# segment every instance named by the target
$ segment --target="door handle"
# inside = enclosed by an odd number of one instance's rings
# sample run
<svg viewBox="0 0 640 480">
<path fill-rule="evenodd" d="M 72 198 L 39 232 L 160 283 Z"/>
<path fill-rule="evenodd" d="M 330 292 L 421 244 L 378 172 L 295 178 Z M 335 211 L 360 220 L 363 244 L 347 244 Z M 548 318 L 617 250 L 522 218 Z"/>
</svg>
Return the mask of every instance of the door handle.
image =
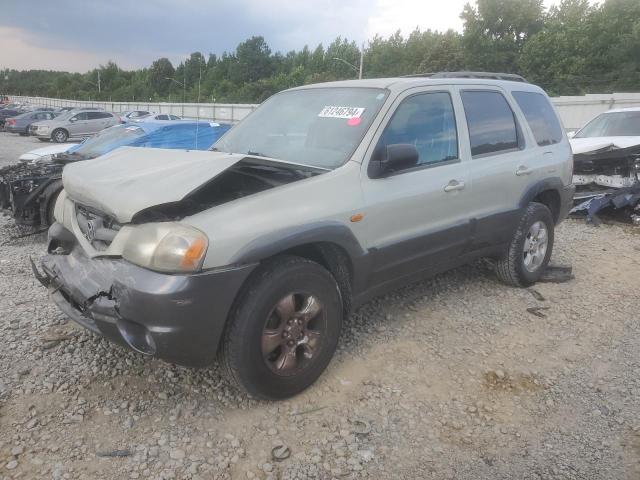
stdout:
<svg viewBox="0 0 640 480">
<path fill-rule="evenodd" d="M 527 167 L 522 165 L 523 166 L 519 166 L 515 173 L 518 176 L 528 175 L 532 173 L 534 171 L 533 170 Z"/>
<path fill-rule="evenodd" d="M 465 187 L 465 183 L 461 181 L 453 180 L 451 180 L 444 188 L 444 192 L 449 192 L 463 190 Z"/>
</svg>

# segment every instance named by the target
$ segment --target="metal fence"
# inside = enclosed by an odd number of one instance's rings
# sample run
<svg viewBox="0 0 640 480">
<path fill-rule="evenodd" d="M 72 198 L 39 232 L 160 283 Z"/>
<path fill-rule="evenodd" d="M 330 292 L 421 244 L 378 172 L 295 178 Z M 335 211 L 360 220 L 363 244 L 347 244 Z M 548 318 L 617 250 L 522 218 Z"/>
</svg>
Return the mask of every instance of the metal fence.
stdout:
<svg viewBox="0 0 640 480">
<path fill-rule="evenodd" d="M 237 123 L 255 109 L 257 105 L 249 104 L 191 103 L 139 102 L 114 102 L 92 101 L 81 101 L 39 97 L 17 96 L 10 96 L 11 101 L 23 102 L 48 107 L 99 107 L 112 112 L 118 113 L 133 110 L 142 110 L 160 113 L 177 115 L 185 118 L 194 119 L 198 118 L 211 121 L 230 123 Z"/>
<path fill-rule="evenodd" d="M 69 106 L 76 107 L 101 107 L 108 111 L 117 112 L 132 110 L 144 110 L 177 115 L 187 118 L 198 118 L 213 121 L 236 123 L 242 119 L 258 106 L 254 104 L 183 103 L 124 102 L 105 102 L 79 101 L 38 97 L 11 96 L 12 101 L 22 101 L 39 105 L 55 107 Z M 611 94 L 590 94 L 583 96 L 567 96 L 555 97 L 551 99 L 557 109 L 565 127 L 569 129 L 576 129 L 582 127 L 585 123 L 598 114 L 613 108 L 640 107 L 640 93 L 615 93 Z"/>
</svg>

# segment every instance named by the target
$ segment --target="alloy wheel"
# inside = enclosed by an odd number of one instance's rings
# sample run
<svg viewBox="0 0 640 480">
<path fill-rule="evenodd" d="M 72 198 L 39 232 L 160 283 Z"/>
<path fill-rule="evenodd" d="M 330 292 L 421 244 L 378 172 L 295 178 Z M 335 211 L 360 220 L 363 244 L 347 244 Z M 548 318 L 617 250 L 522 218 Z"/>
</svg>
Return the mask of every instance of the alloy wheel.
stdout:
<svg viewBox="0 0 640 480">
<path fill-rule="evenodd" d="M 548 232 L 545 223 L 541 221 L 536 221 L 531 225 L 524 242 L 523 253 L 524 257 L 524 265 L 527 271 L 534 272 L 543 264 L 546 255 L 548 244 Z"/>
<path fill-rule="evenodd" d="M 305 293 L 290 293 L 282 298 L 273 308 L 266 321 L 261 340 L 264 361 L 271 371 L 279 375 L 287 376 L 294 375 L 302 370 L 315 360 L 321 348 L 326 327 L 325 313 L 322 305 L 316 296 Z"/>
</svg>

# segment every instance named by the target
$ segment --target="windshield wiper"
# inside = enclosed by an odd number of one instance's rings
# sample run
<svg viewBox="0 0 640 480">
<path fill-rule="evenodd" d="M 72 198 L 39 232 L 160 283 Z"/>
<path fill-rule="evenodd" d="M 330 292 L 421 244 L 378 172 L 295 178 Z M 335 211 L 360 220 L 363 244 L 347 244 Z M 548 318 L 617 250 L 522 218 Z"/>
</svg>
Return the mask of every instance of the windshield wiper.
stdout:
<svg viewBox="0 0 640 480">
<path fill-rule="evenodd" d="M 262 157 L 269 158 L 274 158 L 262 153 L 249 150 L 250 151 L 247 151 L 246 155 Z"/>
</svg>

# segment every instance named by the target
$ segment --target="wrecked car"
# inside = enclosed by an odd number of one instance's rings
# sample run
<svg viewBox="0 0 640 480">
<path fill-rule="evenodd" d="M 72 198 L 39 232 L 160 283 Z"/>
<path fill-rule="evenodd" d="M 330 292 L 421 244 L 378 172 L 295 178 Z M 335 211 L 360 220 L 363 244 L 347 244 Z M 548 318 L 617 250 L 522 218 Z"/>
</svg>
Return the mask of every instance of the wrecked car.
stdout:
<svg viewBox="0 0 640 480">
<path fill-rule="evenodd" d="M 62 172 L 65 165 L 95 158 L 121 146 L 180 149 L 207 149 L 225 132 L 231 127 L 227 124 L 200 122 L 152 122 L 139 125 L 119 125 L 103 130 L 97 135 L 80 144 L 58 144 L 29 152 L 21 156 L 19 164 L 0 168 L 0 207 L 11 212 L 17 224 L 35 226 L 39 225 L 46 226 L 53 224 L 53 211 L 56 199 L 62 189 Z"/>
<path fill-rule="evenodd" d="M 292 396 L 311 385 L 327 367 L 337 346 L 343 320 L 350 310 L 376 295 L 481 257 L 495 258 L 497 276 L 508 285 L 527 286 L 539 280 L 552 253 L 555 225 L 567 215 L 574 191 L 571 181 L 571 149 L 545 91 L 514 75 L 461 72 L 420 77 L 337 82 L 296 88 L 274 95 L 219 140 L 210 152 L 121 148 L 92 161 L 66 166 L 45 256 L 33 270 L 60 309 L 79 324 L 137 352 L 186 366 L 205 367 L 218 357 L 232 381 L 256 397 L 276 399 Z"/>
<path fill-rule="evenodd" d="M 590 221 L 598 222 L 597 212 L 606 208 L 625 209 L 633 222 L 640 222 L 640 212 L 637 208 L 640 197 L 640 108 L 626 108 L 608 111 L 597 116 L 574 135 L 570 141 L 574 157 L 574 169 L 573 182 L 576 186 L 575 206 L 571 213 L 586 213 Z"/>
</svg>

